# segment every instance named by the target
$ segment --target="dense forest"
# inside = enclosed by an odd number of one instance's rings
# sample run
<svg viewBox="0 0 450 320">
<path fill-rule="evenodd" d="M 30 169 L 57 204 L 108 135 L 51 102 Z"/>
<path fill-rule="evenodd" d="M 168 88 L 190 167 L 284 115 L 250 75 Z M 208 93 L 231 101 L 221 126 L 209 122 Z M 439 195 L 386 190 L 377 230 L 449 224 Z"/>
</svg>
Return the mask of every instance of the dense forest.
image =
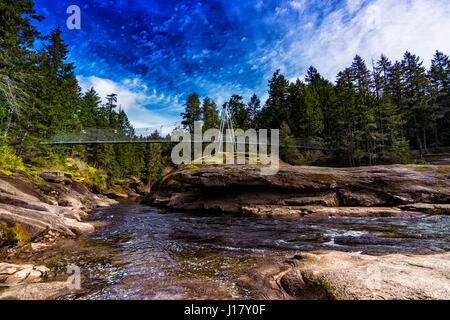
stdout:
<svg viewBox="0 0 450 320">
<path fill-rule="evenodd" d="M 448 56 L 437 50 L 431 62 L 431 70 L 425 70 L 419 57 L 406 51 L 402 60 L 393 62 L 383 55 L 369 68 L 361 57 L 356 55 L 351 66 L 338 73 L 335 85 L 322 77 L 315 67 L 310 67 L 303 81 L 290 82 L 277 70 L 269 82 L 269 97 L 263 106 L 257 96 L 253 95 L 246 105 L 240 95 L 233 95 L 225 105 L 231 114 L 236 127 L 244 129 L 279 128 L 281 141 L 288 145 L 290 141 L 302 140 L 322 144 L 334 153 L 332 160 L 335 164 L 355 166 L 388 163 L 410 163 L 411 150 L 417 150 L 420 160 L 430 147 L 450 146 L 450 62 Z M 217 126 L 218 111 L 215 103 L 206 97 L 201 103 L 198 95 L 194 93 L 188 97 L 186 104 L 186 112 L 182 114 L 185 127 L 192 128 L 194 121 L 202 121 L 208 126 Z M 305 162 L 304 154 L 295 148 L 281 150 L 282 159 L 292 164 Z"/>
<path fill-rule="evenodd" d="M 449 98 L 450 64 L 448 56 L 436 50 L 429 70 L 425 69 L 419 57 L 409 52 L 405 53 L 402 60 L 393 62 L 383 55 L 369 67 L 360 56 L 356 56 L 351 66 L 340 72 L 334 84 L 320 75 L 314 67 L 310 67 L 304 80 L 290 82 L 277 70 L 268 83 L 268 100 L 263 102 L 254 94 L 247 103 L 239 94 L 232 95 L 225 105 L 230 110 L 236 127 L 244 129 L 279 128 L 282 143 L 299 139 L 321 144 L 329 149 L 327 165 L 374 165 L 384 163 L 409 163 L 414 150 L 420 159 L 430 147 L 450 146 L 450 103 Z M 70 157 L 79 159 L 114 178 L 134 176 L 144 181 L 148 177 L 159 178 L 165 166 L 170 166 L 170 145 L 144 144 L 114 145 L 46 146 L 39 143 L 48 137 L 62 133 L 77 132 L 90 127 L 111 127 L 132 135 L 133 129 L 125 113 L 118 105 L 119 98 L 114 92 L 107 96 L 104 105 L 94 88 L 82 93 L 74 73 L 75 65 L 67 61 L 68 47 L 61 37 L 61 29 L 57 27 L 47 35 L 40 34 L 32 23 L 44 19 L 33 10 L 33 0 L 2 0 L 0 6 L 0 166 L 17 161 L 34 166 L 49 167 Z M 182 125 L 191 130 L 195 121 L 203 121 L 205 128 L 218 127 L 220 109 L 213 100 L 207 97 L 202 99 L 194 92 L 187 97 Z M 280 153 L 284 161 L 294 164 L 314 163 L 324 155 L 320 152 L 313 153 L 285 147 Z M 37 40 L 41 43 L 37 50 L 34 45 Z"/>
</svg>

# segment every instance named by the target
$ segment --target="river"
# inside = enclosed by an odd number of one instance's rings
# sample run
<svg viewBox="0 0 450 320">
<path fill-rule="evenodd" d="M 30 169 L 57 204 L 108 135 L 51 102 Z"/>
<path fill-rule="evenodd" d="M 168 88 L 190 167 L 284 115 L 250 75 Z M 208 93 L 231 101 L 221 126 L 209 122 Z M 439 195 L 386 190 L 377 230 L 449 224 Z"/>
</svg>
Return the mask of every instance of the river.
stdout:
<svg viewBox="0 0 450 320">
<path fill-rule="evenodd" d="M 114 206 L 97 210 L 90 220 L 106 222 L 94 233 L 82 236 L 76 240 L 67 240 L 59 249 L 34 258 L 35 263 L 43 263 L 61 273 L 66 271 L 67 266 L 72 264 L 80 267 L 82 279 L 82 289 L 60 299 L 252 299 L 252 288 L 240 285 L 239 278 L 246 270 L 274 257 L 292 257 L 298 251 L 320 250 L 337 250 L 377 255 L 398 252 L 428 253 L 436 248 L 450 250 L 450 216 L 426 216 L 419 218 L 333 218 L 291 220 L 219 214 L 168 212 L 152 207 L 130 202 L 124 202 Z"/>
</svg>

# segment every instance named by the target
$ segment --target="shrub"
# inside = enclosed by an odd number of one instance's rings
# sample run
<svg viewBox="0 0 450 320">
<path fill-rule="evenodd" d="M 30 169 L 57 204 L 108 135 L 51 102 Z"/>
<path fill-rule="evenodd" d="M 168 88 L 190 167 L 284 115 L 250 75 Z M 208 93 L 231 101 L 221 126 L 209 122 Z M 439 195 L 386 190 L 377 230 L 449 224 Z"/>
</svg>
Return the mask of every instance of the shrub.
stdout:
<svg viewBox="0 0 450 320">
<path fill-rule="evenodd" d="M 23 163 L 21 158 L 15 154 L 15 149 L 7 145 L 0 145 L 0 173 L 6 174 L 10 174 L 14 170 L 23 168 Z"/>
</svg>

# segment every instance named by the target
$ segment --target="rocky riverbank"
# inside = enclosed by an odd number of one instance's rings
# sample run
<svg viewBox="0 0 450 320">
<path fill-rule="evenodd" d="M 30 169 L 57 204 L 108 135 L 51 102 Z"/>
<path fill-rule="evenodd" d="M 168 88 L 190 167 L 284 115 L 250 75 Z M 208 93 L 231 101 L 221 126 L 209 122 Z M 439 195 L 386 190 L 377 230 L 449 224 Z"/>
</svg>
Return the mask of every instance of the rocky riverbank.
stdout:
<svg viewBox="0 0 450 320">
<path fill-rule="evenodd" d="M 0 177 L 0 220 L 2 226 L 0 239 L 3 245 L 16 243 L 23 244 L 39 237 L 43 237 L 50 231 L 56 232 L 62 236 L 73 237 L 78 234 L 94 231 L 94 227 L 88 223 L 82 222 L 82 219 L 87 217 L 92 210 L 99 207 L 109 206 L 118 202 L 104 196 L 95 194 L 89 190 L 87 186 L 74 180 L 60 176 L 42 175 L 43 179 L 37 180 L 21 176 L 6 176 Z"/>
<path fill-rule="evenodd" d="M 340 217 L 422 217 L 426 214 L 450 214 L 450 165 L 421 166 L 415 164 L 352 168 L 284 167 L 274 176 L 262 176 L 257 166 L 227 166 L 177 171 L 165 177 L 153 194 L 147 196 L 142 202 L 178 210 L 217 211 L 227 213 L 282 217 L 298 219 Z M 301 252 L 291 259 L 268 261 L 249 271 L 240 279 L 243 286 L 255 293 L 254 298 L 261 299 L 450 299 L 450 254 L 435 247 L 436 252 L 426 255 L 415 255 L 395 254 L 376 256 L 345 252 L 327 251 L 306 253 Z"/>
<path fill-rule="evenodd" d="M 163 178 L 154 192 L 143 200 L 144 203 L 180 210 L 208 210 L 229 213 L 236 213 L 272 216 L 300 217 L 341 216 L 400 216 L 419 215 L 424 213 L 433 214 L 450 214 L 450 166 L 446 165 L 427 166 L 417 165 L 392 165 L 354 168 L 330 168 L 299 166 L 282 166 L 277 174 L 270 176 L 260 175 L 260 168 L 256 166 L 225 166 L 177 171 Z"/>
<path fill-rule="evenodd" d="M 95 231 L 95 223 L 84 222 L 83 219 L 88 217 L 91 212 L 97 208 L 110 206 L 119 203 L 113 199 L 122 198 L 128 198 L 128 195 L 119 196 L 111 191 L 105 196 L 88 185 L 80 182 L 70 174 L 55 173 L 40 173 L 39 177 L 21 173 L 5 176 L 0 176 L 0 261 L 13 261 L 21 263 L 24 256 L 29 257 L 37 253 L 53 249 L 60 238 L 74 238 L 81 234 Z M 0 299 L 47 299 L 67 291 L 65 282 L 51 281 L 52 276 L 49 269 L 44 266 L 35 266 L 31 264 L 22 264 L 0 263 L 0 287 L 4 287 L 0 294 Z M 134 197 L 138 194 L 133 190 L 130 197 Z"/>
</svg>

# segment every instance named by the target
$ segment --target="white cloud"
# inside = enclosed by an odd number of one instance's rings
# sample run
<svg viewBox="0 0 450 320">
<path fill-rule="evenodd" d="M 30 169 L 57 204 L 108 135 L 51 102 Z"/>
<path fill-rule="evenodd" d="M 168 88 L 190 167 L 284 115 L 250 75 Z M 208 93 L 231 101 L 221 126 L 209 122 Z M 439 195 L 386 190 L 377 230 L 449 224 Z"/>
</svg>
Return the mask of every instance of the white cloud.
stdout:
<svg viewBox="0 0 450 320">
<path fill-rule="evenodd" d="M 306 76 L 304 75 L 300 75 L 302 76 L 296 76 L 289 79 L 287 80 L 291 83 L 295 83 L 297 80 L 298 79 L 303 82 L 305 82 L 305 80 Z"/>
<path fill-rule="evenodd" d="M 353 57 L 357 54 L 361 55 L 370 67 L 372 59 L 378 59 L 382 52 L 393 60 L 401 60 L 403 53 L 407 50 L 420 56 L 425 66 L 429 66 L 432 56 L 437 49 L 448 54 L 450 50 L 450 43 L 448 33 L 450 29 L 450 5 L 448 0 L 400 0 L 396 1 L 380 0 L 367 1 L 347 0 L 346 4 L 327 15 L 318 27 L 307 32 L 301 32 L 306 24 L 311 23 L 305 14 L 292 28 L 292 21 L 288 21 L 291 29 L 288 36 L 283 39 L 281 45 L 286 49 L 271 57 L 274 69 L 279 68 L 295 74 L 286 74 L 291 77 L 304 72 L 309 65 L 314 65 L 327 79 L 334 80 L 338 72 L 351 64 Z"/>
<path fill-rule="evenodd" d="M 350 13 L 352 13 L 358 10 L 364 2 L 364 0 L 346 0 L 346 4 L 348 9 Z"/>
<path fill-rule="evenodd" d="M 305 10 L 306 6 L 306 0 L 298 0 L 296 1 L 290 1 L 289 4 L 292 8 L 300 12 L 303 12 Z"/>
<path fill-rule="evenodd" d="M 118 95 L 118 103 L 126 113 L 132 125 L 137 128 L 156 127 L 163 125 L 171 124 L 179 120 L 179 112 L 182 107 L 179 102 L 179 96 L 167 96 L 163 94 L 157 94 L 156 89 L 149 89 L 139 78 L 129 79 L 124 79 L 120 82 L 116 82 L 112 80 L 93 76 L 86 77 L 82 76 L 77 77 L 80 86 L 84 92 L 93 87 L 102 99 L 102 103 L 106 103 L 105 97 L 112 92 Z"/>
</svg>

